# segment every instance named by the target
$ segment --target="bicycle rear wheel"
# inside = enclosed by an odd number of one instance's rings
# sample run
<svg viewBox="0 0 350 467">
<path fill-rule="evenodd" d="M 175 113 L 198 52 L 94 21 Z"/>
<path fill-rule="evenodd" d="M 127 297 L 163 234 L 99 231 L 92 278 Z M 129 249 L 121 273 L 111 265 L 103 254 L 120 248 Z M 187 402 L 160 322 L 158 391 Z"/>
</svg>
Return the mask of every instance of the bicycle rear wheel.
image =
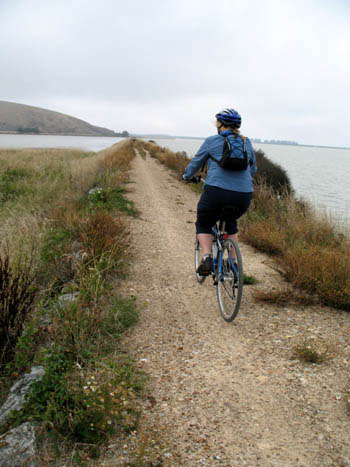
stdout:
<svg viewBox="0 0 350 467">
<path fill-rule="evenodd" d="M 233 320 L 237 315 L 239 311 L 243 289 L 243 270 L 242 259 L 238 245 L 234 240 L 228 239 L 223 243 L 222 254 L 222 274 L 217 285 L 217 295 L 220 311 L 224 319 L 229 322 Z M 232 249 L 232 256 L 237 258 L 234 265 L 230 252 Z"/>
<path fill-rule="evenodd" d="M 197 271 L 197 269 L 201 263 L 202 259 L 202 251 L 198 240 L 196 236 L 195 245 L 194 263 L 196 278 L 199 283 L 203 283 L 206 277 L 206 276 L 199 275 L 196 271 Z"/>
</svg>

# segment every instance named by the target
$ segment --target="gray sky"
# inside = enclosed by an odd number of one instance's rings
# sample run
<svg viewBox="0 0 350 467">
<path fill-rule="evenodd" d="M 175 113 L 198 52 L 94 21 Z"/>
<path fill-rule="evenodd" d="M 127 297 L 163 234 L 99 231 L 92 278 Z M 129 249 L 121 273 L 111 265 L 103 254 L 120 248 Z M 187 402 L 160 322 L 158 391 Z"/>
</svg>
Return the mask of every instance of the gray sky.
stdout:
<svg viewBox="0 0 350 467">
<path fill-rule="evenodd" d="M 0 99 L 56 110 L 117 131 L 164 133 L 176 135 L 206 136 L 214 133 L 214 115 L 224 107 L 234 107 L 242 116 L 242 133 L 255 138 L 296 140 L 300 143 L 342 146 L 350 146 L 350 0 L 132 0 L 0 0 Z"/>
</svg>

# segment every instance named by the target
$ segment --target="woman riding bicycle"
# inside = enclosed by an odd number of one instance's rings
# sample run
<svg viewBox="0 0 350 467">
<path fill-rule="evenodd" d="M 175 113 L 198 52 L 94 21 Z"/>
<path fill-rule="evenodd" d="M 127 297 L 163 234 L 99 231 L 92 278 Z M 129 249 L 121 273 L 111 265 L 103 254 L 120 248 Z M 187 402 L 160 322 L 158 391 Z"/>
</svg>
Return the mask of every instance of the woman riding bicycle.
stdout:
<svg viewBox="0 0 350 467">
<path fill-rule="evenodd" d="M 213 239 L 212 232 L 212 227 L 219 218 L 224 206 L 235 206 L 235 215 L 231 218 L 226 218 L 226 230 L 230 238 L 238 241 L 237 219 L 243 215 L 248 209 L 252 198 L 253 188 L 252 178 L 256 171 L 256 162 L 253 148 L 249 139 L 240 136 L 239 129 L 241 125 L 241 117 L 238 112 L 233 109 L 226 109 L 216 114 L 216 125 L 218 134 L 207 138 L 186 168 L 183 179 L 188 181 L 207 164 L 207 173 L 203 191 L 197 207 L 196 231 L 202 252 L 203 259 L 197 270 L 198 274 L 207 275 L 212 271 L 213 263 L 211 252 Z M 243 170 L 234 171 L 222 168 L 218 163 L 223 155 L 225 139 L 231 140 L 238 136 L 245 144 L 249 162 L 247 168 Z"/>
</svg>

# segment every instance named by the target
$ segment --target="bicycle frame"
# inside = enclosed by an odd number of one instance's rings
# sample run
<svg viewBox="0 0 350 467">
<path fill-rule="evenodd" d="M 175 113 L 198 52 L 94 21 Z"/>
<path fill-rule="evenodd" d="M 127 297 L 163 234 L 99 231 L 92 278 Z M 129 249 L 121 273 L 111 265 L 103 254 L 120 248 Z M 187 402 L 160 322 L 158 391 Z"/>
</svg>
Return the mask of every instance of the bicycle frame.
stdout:
<svg viewBox="0 0 350 467">
<path fill-rule="evenodd" d="M 225 222 L 223 222 L 222 225 L 215 224 L 212 228 L 212 233 L 214 237 L 214 241 L 218 249 L 216 257 L 213 257 L 213 277 L 215 282 L 215 275 L 221 282 L 224 280 L 223 275 L 223 264 L 222 257 L 223 259 L 222 248 L 222 244 L 224 240 L 224 236 Z M 235 276 L 237 277 L 238 272 L 233 260 L 232 257 L 229 257 L 230 263 L 233 270 Z M 217 270 L 217 265 L 219 267 Z"/>
</svg>

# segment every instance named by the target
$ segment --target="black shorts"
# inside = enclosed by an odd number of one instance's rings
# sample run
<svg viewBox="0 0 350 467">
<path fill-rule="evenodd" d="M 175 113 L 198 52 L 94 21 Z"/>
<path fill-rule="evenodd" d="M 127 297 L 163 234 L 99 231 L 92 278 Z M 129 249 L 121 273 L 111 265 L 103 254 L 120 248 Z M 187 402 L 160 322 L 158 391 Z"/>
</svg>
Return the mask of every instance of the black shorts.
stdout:
<svg viewBox="0 0 350 467">
<path fill-rule="evenodd" d="M 212 227 L 219 219 L 223 207 L 228 205 L 236 207 L 236 213 L 234 214 L 234 218 L 225 219 L 226 223 L 226 230 L 228 234 L 235 234 L 238 232 L 237 223 L 237 219 L 243 215 L 248 210 L 252 197 L 252 193 L 237 192 L 235 191 L 227 190 L 214 186 L 206 185 L 197 206 L 197 213 L 196 230 L 197 234 L 203 233 L 210 234 L 212 231 Z"/>
</svg>

